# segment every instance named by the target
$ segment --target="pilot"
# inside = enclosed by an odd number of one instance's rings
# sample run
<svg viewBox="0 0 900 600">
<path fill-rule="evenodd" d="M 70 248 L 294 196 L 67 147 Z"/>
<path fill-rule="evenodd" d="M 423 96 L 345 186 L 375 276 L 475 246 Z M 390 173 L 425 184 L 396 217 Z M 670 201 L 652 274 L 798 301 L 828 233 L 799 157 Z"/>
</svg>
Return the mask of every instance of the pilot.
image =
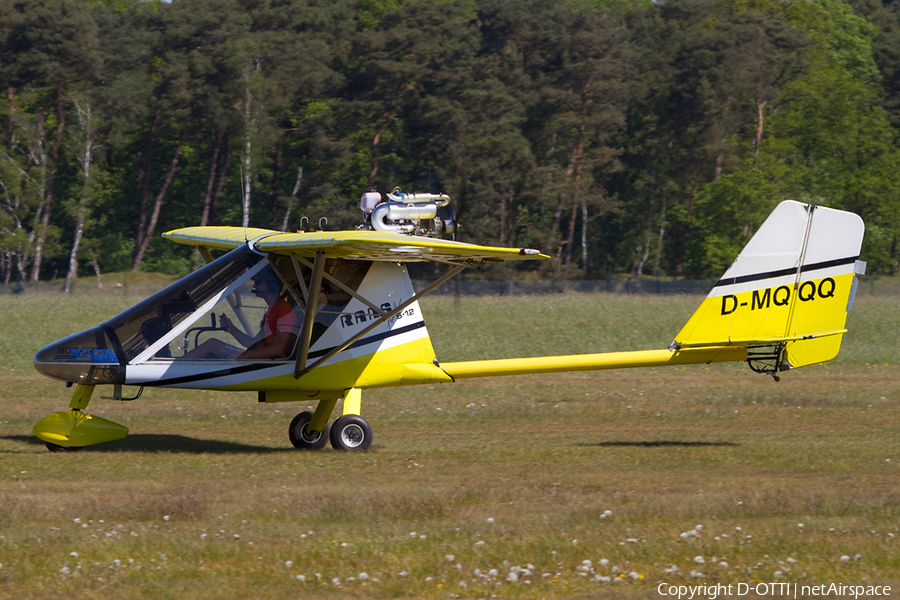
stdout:
<svg viewBox="0 0 900 600">
<path fill-rule="evenodd" d="M 252 293 L 265 301 L 268 307 L 262 322 L 260 330 L 255 337 L 245 333 L 223 314 L 220 318 L 220 328 L 233 336 L 246 350 L 228 344 L 218 339 L 209 339 L 193 350 L 184 355 L 184 358 L 265 359 L 286 358 L 292 350 L 299 327 L 297 313 L 292 305 L 287 302 L 281 294 L 282 288 L 271 269 L 267 268 L 253 276 Z"/>
</svg>

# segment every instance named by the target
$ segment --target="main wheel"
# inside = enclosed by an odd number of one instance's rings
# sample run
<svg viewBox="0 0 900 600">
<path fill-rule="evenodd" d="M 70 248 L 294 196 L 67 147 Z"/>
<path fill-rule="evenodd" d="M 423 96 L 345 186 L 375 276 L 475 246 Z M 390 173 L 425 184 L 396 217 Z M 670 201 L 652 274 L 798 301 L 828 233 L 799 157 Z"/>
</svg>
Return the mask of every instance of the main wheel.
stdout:
<svg viewBox="0 0 900 600">
<path fill-rule="evenodd" d="M 337 450 L 352 451 L 362 451 L 370 448 L 372 441 L 372 430 L 368 422 L 360 416 L 356 415 L 344 415 L 335 420 L 331 428 L 330 439 L 332 447 Z"/>
<path fill-rule="evenodd" d="M 309 430 L 309 425 L 313 416 L 312 412 L 306 411 L 297 415 L 292 421 L 289 427 L 289 437 L 292 444 L 295 448 L 310 450 L 318 450 L 323 448 L 327 444 L 329 437 L 329 427 L 327 423 L 321 432 L 314 432 Z"/>
</svg>

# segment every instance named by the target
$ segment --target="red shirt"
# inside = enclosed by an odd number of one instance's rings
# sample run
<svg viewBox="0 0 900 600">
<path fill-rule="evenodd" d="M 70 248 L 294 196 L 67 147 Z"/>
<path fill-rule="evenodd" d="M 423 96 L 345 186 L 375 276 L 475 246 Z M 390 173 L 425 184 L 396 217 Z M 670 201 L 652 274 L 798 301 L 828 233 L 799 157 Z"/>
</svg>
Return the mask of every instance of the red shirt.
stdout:
<svg viewBox="0 0 900 600">
<path fill-rule="evenodd" d="M 283 298 L 279 297 L 268 310 L 265 316 L 264 333 L 267 344 L 274 344 L 276 331 L 287 332 L 297 335 L 297 330 L 298 316 L 291 305 L 286 302 Z"/>
</svg>

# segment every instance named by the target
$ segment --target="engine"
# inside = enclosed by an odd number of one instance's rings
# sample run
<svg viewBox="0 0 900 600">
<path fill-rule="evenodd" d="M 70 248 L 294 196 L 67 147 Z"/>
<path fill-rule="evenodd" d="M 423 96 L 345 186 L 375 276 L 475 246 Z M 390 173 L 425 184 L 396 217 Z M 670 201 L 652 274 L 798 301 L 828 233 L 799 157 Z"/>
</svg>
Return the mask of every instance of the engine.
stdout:
<svg viewBox="0 0 900 600">
<path fill-rule="evenodd" d="M 455 238 L 457 227 L 450 203 L 450 197 L 445 194 L 419 193 L 405 193 L 396 187 L 392 192 L 384 194 L 370 188 L 360 199 L 360 208 L 365 214 L 364 223 L 359 229 L 372 229 L 382 232 L 441 238 L 446 237 Z"/>
</svg>

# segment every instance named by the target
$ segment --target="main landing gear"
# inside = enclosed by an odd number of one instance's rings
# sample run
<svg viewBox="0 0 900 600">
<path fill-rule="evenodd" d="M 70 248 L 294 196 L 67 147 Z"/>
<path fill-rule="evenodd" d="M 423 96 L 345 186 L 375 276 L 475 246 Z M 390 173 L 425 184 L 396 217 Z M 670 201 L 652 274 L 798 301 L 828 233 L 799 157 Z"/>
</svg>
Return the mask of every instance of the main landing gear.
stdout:
<svg viewBox="0 0 900 600">
<path fill-rule="evenodd" d="M 343 415 L 337 418 L 329 428 L 327 421 L 336 403 L 336 399 L 331 400 L 321 399 L 315 412 L 303 411 L 294 418 L 289 427 L 289 438 L 295 448 L 305 450 L 318 450 L 323 448 L 329 440 L 334 450 L 349 451 L 364 451 L 370 448 L 373 437 L 371 426 L 359 413 L 362 392 L 356 388 L 345 391 L 343 399 Z"/>
</svg>

